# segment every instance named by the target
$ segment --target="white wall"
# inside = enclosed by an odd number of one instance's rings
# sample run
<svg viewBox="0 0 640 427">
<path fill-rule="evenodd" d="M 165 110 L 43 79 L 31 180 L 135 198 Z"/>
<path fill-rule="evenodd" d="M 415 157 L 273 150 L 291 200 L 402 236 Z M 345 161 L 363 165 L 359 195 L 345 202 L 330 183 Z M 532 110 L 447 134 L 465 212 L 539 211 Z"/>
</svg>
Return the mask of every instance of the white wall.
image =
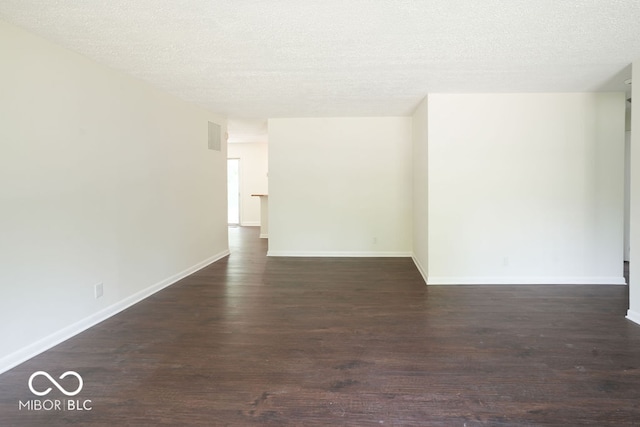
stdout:
<svg viewBox="0 0 640 427">
<path fill-rule="evenodd" d="M 370 117 L 366 118 L 302 118 L 269 120 L 269 255 L 290 255 L 407 256 L 411 255 L 411 197 L 412 193 L 411 140 L 411 117 Z"/>
<path fill-rule="evenodd" d="M 630 151 L 631 143 L 631 103 L 627 102 L 625 104 L 625 127 L 626 131 L 625 138 L 625 174 L 624 213 L 624 244 L 623 249 L 625 261 L 629 261 L 630 256 L 629 255 L 630 249 L 629 245 L 630 237 L 630 164 L 631 149 Z M 625 98 L 629 98 L 631 94 L 630 92 L 625 94 Z"/>
<path fill-rule="evenodd" d="M 412 119 L 412 133 L 413 143 L 412 148 L 413 192 L 412 196 L 413 200 L 413 258 L 416 265 L 425 279 L 426 282 L 428 275 L 428 262 L 429 258 L 428 243 L 428 205 L 429 201 L 428 188 L 428 179 L 429 175 L 428 160 L 428 97 L 425 97 L 415 110 Z"/>
<path fill-rule="evenodd" d="M 640 148 L 640 131 L 640 108 L 632 108 L 631 129 L 633 130 L 631 136 L 631 150 L 630 169 L 631 173 L 630 198 L 630 259 L 629 308 L 627 317 L 635 322 L 640 324 L 640 262 L 636 256 L 640 251 Z M 640 100 L 640 59 L 633 63 L 633 76 L 632 99 Z"/>
<path fill-rule="evenodd" d="M 625 183 L 624 192 L 624 216 L 623 253 L 625 261 L 630 261 L 630 182 L 631 148 L 631 131 L 625 131 L 625 148 L 624 161 L 625 159 L 624 174 Z"/>
<path fill-rule="evenodd" d="M 429 230 L 429 284 L 462 283 L 624 283 L 622 267 L 623 229 L 623 174 L 625 98 L 623 93 L 601 93 L 597 94 L 520 94 L 430 95 L 428 112 Z"/>
<path fill-rule="evenodd" d="M 256 142 L 252 143 L 232 143 L 228 145 L 228 158 L 236 158 L 240 159 L 240 224 L 244 226 L 260 226 L 260 202 L 259 197 L 252 197 L 251 194 L 268 194 L 268 144 L 265 142 Z"/>
<path fill-rule="evenodd" d="M 0 371 L 5 370 L 87 327 L 228 252 L 226 220 L 226 143 L 221 152 L 207 150 L 207 120 L 216 121 L 226 127 L 224 120 L 160 92 L 140 82 L 0 21 L 0 146 L 0 264 Z M 104 297 L 94 298 L 94 284 L 103 282 Z"/>
</svg>

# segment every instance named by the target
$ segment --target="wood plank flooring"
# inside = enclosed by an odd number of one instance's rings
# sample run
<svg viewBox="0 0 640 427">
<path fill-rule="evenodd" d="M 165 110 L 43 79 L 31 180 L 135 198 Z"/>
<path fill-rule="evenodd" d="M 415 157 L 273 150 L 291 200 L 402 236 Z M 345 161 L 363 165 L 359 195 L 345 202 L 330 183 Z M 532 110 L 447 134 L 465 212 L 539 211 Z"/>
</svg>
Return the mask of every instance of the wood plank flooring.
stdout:
<svg viewBox="0 0 640 427">
<path fill-rule="evenodd" d="M 233 254 L 112 318 L 0 376 L 0 426 L 188 426 L 470 426 L 623 426 L 640 425 L 640 327 L 623 318 L 629 303 L 626 286 L 492 286 L 426 287 L 410 258 L 266 258 L 266 241 L 258 238 L 258 228 L 230 228 Z M 41 375 L 32 382 L 37 390 L 53 387 L 51 394 L 38 399 L 87 401 L 91 411 L 19 410 L 19 402 L 37 398 L 28 389 L 29 376 L 40 369 L 57 378 L 68 369 L 80 373 L 85 386 L 77 396 L 67 397 Z M 78 386 L 73 377 L 57 381 L 69 390 Z"/>
</svg>

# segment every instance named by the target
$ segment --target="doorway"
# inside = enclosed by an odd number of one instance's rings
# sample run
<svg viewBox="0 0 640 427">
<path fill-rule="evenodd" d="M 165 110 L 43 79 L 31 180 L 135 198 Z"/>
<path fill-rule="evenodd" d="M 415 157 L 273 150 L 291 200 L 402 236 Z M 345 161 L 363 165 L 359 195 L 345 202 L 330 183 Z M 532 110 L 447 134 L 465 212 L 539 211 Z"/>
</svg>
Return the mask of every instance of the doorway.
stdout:
<svg viewBox="0 0 640 427">
<path fill-rule="evenodd" d="M 227 168 L 228 202 L 228 225 L 240 225 L 240 175 L 239 171 L 240 167 L 240 158 L 229 158 Z"/>
<path fill-rule="evenodd" d="M 630 227 L 631 184 L 631 113 L 632 109 L 631 98 L 631 92 L 626 92 L 625 126 L 624 169 L 624 245 L 623 250 L 624 258 L 624 267 L 623 271 L 625 279 L 628 285 L 630 284 L 629 272 L 630 268 L 630 255 L 631 237 Z"/>
</svg>

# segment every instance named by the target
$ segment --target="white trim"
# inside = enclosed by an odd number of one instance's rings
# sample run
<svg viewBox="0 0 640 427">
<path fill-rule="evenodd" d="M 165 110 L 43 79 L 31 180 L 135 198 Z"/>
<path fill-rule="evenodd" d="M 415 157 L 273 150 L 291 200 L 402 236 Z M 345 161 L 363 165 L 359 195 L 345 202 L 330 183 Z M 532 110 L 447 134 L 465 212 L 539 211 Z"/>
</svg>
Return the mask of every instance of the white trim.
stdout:
<svg viewBox="0 0 640 427">
<path fill-rule="evenodd" d="M 261 233 L 259 237 L 262 238 L 268 238 L 268 234 L 263 234 Z"/>
<path fill-rule="evenodd" d="M 363 252 L 357 251 L 297 251 L 293 252 L 287 251 L 268 251 L 267 256 L 274 257 L 410 257 L 412 256 L 411 252 Z"/>
<path fill-rule="evenodd" d="M 260 221 L 241 221 L 241 223 L 240 225 L 244 227 L 256 227 L 254 226 L 260 227 L 261 225 Z"/>
<path fill-rule="evenodd" d="M 640 325 L 640 312 L 632 311 L 634 310 L 629 309 L 626 316 L 627 319 L 636 323 Z"/>
<path fill-rule="evenodd" d="M 426 285 L 428 283 L 427 279 L 428 279 L 427 271 L 426 270 L 422 265 L 415 255 L 416 254 L 412 254 L 412 259 L 417 268 L 421 275 Z"/>
<path fill-rule="evenodd" d="M 427 285 L 538 285 L 568 285 L 626 285 L 625 277 L 602 277 L 598 276 L 572 277 L 561 276 L 555 277 L 523 276 L 513 277 L 437 277 L 429 276 L 427 279 Z"/>
<path fill-rule="evenodd" d="M 26 361 L 88 329 L 126 309 L 132 306 L 148 297 L 190 275 L 221 259 L 229 254 L 229 250 L 225 250 L 178 273 L 168 278 L 135 293 L 105 308 L 59 330 L 0 359 L 0 374 Z"/>
</svg>

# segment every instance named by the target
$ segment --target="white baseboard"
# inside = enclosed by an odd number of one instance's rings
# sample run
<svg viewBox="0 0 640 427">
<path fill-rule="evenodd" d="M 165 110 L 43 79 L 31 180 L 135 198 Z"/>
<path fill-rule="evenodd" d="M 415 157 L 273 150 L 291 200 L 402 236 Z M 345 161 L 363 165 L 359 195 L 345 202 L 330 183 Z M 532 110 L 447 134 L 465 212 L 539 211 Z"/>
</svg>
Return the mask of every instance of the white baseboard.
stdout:
<svg viewBox="0 0 640 427">
<path fill-rule="evenodd" d="M 268 234 L 260 234 L 260 236 L 258 237 L 263 238 L 268 238 Z"/>
<path fill-rule="evenodd" d="M 427 279 L 427 285 L 626 285 L 625 277 L 601 277 L 597 276 L 589 277 L 567 277 L 563 276 L 553 277 L 540 277 L 530 276 L 508 277 L 437 277 L 429 276 Z"/>
<path fill-rule="evenodd" d="M 632 321 L 640 325 L 640 312 L 632 311 L 634 310 L 629 309 L 626 316 L 627 319 Z"/>
<path fill-rule="evenodd" d="M 261 225 L 260 221 L 245 221 L 243 222 L 239 225 L 247 227 L 254 226 L 260 227 Z"/>
<path fill-rule="evenodd" d="M 428 278 L 427 271 L 422 265 L 413 253 L 412 258 L 412 259 L 417 268 L 421 275 L 426 285 L 428 283 L 427 280 Z"/>
<path fill-rule="evenodd" d="M 95 313 L 14 352 L 0 359 L 0 374 L 26 361 L 113 316 L 161 290 L 198 271 L 228 255 L 230 251 L 226 250 L 182 271 L 168 278 L 135 293 Z"/>
<path fill-rule="evenodd" d="M 341 251 L 268 251 L 267 256 L 274 257 L 410 257 L 412 256 L 411 252 L 389 252 Z"/>
</svg>

